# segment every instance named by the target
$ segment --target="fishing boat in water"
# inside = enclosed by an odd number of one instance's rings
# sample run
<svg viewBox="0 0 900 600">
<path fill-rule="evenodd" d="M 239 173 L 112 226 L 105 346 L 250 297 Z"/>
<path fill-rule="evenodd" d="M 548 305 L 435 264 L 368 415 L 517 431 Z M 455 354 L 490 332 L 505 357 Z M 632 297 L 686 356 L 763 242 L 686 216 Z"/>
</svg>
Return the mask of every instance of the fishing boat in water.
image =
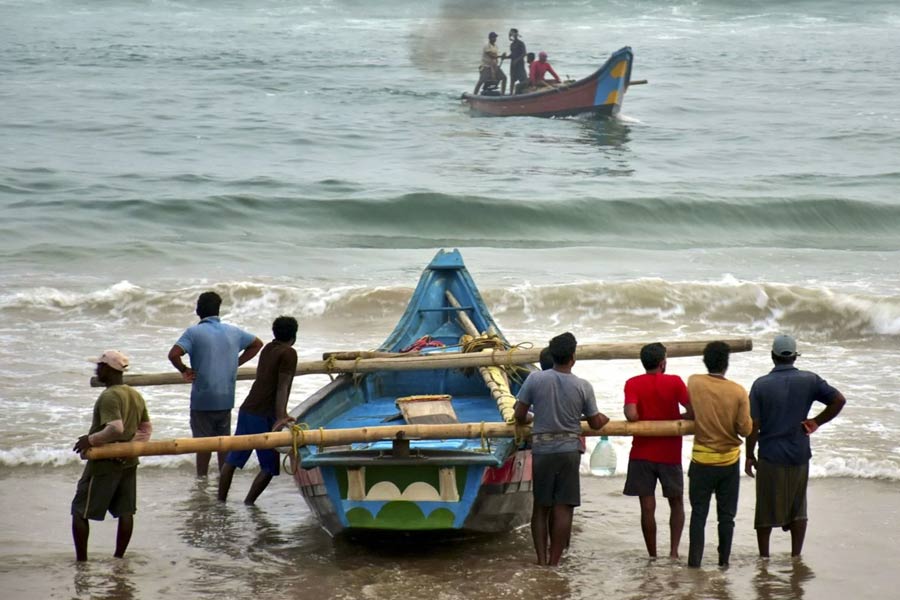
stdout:
<svg viewBox="0 0 900 600">
<path fill-rule="evenodd" d="M 462 100 L 467 103 L 473 113 L 491 116 L 523 116 L 558 117 L 589 113 L 602 116 L 613 116 L 619 113 L 628 86 L 647 81 L 631 81 L 633 54 L 630 47 L 623 47 L 617 51 L 594 73 L 580 80 L 517 95 L 485 95 L 463 94 Z"/>
<path fill-rule="evenodd" d="M 531 451 L 511 437 L 491 439 L 398 439 L 358 443 L 342 446 L 304 446 L 292 457 L 295 482 L 309 507 L 329 533 L 444 531 L 494 532 L 512 529 L 529 522 L 531 506 Z M 521 380 L 534 366 L 520 367 L 482 367 L 466 369 L 398 370 L 341 375 L 297 406 L 290 414 L 309 429 L 313 445 L 317 429 L 364 428 L 389 424 L 513 422 L 514 396 Z M 508 344 L 496 325 L 457 250 L 439 252 L 424 271 L 397 326 L 377 351 L 380 355 L 441 354 L 483 350 L 487 346 L 508 349 Z"/>
</svg>

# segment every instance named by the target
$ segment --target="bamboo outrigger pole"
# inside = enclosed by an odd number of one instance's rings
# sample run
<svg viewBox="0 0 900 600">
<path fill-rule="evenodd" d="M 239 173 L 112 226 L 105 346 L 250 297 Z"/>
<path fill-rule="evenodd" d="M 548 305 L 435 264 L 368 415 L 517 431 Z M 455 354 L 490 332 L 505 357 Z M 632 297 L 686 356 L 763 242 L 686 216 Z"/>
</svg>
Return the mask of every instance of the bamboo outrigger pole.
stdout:
<svg viewBox="0 0 900 600">
<path fill-rule="evenodd" d="M 297 364 L 295 375 L 322 374 L 363 373 L 394 370 L 401 371 L 443 369 L 458 369 L 471 367 L 519 365 L 538 362 L 541 348 L 512 348 L 508 350 L 485 350 L 480 352 L 454 353 L 445 352 L 411 356 L 404 355 L 395 357 L 363 358 L 352 360 L 340 360 L 302 361 Z M 577 354 L 578 360 L 638 359 L 643 342 L 628 343 L 579 344 Z M 133 386 L 165 385 L 185 383 L 180 373 L 173 372 L 152 374 L 124 374 L 124 383 Z M 668 358 L 702 355 L 703 349 L 710 340 L 698 341 L 664 341 Z M 749 337 L 719 340 L 729 345 L 731 352 L 752 351 L 752 341 Z M 256 367 L 241 367 L 237 373 L 237 380 L 253 380 L 256 374 Z M 91 378 L 92 387 L 103 387 L 101 383 Z"/>
<path fill-rule="evenodd" d="M 518 426 L 497 422 L 479 423 L 431 424 L 412 424 L 341 429 L 324 429 L 302 430 L 298 426 L 286 431 L 249 435 L 197 438 L 184 438 L 158 441 L 114 443 L 90 448 L 82 454 L 82 458 L 95 460 L 100 459 L 160 455 L 188 454 L 199 452 L 217 452 L 290 447 L 296 442 L 298 446 L 312 445 L 324 446 L 397 439 L 454 439 L 527 437 L 530 433 L 530 426 Z M 680 436 L 694 434 L 694 425 L 692 421 L 675 420 L 671 421 L 610 421 L 600 430 L 592 430 L 587 423 L 582 423 L 582 433 L 587 436 Z"/>
</svg>

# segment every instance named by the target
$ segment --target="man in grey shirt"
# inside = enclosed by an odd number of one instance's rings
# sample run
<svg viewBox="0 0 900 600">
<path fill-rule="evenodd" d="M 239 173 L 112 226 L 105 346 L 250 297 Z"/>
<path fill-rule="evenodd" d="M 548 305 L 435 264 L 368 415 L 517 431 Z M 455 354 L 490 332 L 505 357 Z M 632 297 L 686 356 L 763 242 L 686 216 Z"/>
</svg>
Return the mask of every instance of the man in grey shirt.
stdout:
<svg viewBox="0 0 900 600">
<path fill-rule="evenodd" d="M 581 419 L 584 415 L 592 429 L 600 430 L 610 419 L 598 411 L 593 389 L 590 383 L 572 374 L 577 344 L 575 337 L 568 332 L 553 338 L 548 345 L 554 364 L 552 369 L 531 373 L 520 388 L 515 409 L 515 417 L 518 424 L 527 424 L 529 407 L 533 409 L 532 452 L 532 469 L 533 509 L 531 526 L 538 564 L 554 566 L 558 564 L 571 532 L 574 507 L 580 505 L 580 485 L 579 472 L 580 460 L 579 437 L 581 433 Z"/>
</svg>

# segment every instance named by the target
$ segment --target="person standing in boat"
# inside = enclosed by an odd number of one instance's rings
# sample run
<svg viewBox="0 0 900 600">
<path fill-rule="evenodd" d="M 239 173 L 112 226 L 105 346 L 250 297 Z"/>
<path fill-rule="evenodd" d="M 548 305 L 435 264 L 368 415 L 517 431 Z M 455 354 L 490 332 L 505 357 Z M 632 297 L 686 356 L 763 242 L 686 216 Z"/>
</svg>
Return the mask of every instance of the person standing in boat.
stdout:
<svg viewBox="0 0 900 600">
<path fill-rule="evenodd" d="M 219 316 L 222 299 L 216 292 L 208 291 L 198 297 L 196 309 L 200 322 L 185 331 L 168 353 L 169 362 L 182 374 L 184 381 L 192 383 L 190 422 L 193 437 L 229 436 L 231 431 L 231 412 L 234 406 L 234 399 L 237 368 L 253 358 L 264 345 L 259 338 L 232 325 L 222 323 Z M 198 452 L 196 456 L 196 472 L 198 477 L 207 477 L 212 452 Z M 224 463 L 225 453 L 219 451 L 217 457 L 219 471 Z M 190 356 L 190 368 L 183 363 L 182 357 L 186 354 Z"/>
<path fill-rule="evenodd" d="M 86 561 L 90 528 L 88 519 L 102 521 L 108 512 L 118 519 L 118 524 L 114 557 L 123 558 L 133 532 L 133 516 L 136 511 L 136 472 L 139 461 L 135 458 L 88 460 L 77 486 L 76 493 L 71 505 L 72 530 L 77 562 Z M 79 437 L 72 450 L 81 454 L 90 448 L 118 442 L 148 442 L 152 433 L 152 427 L 144 399 L 138 391 L 123 383 L 123 373 L 129 366 L 129 358 L 117 350 L 107 350 L 96 361 L 96 377 L 106 388 L 95 402 L 91 427 L 88 434 Z"/>
<path fill-rule="evenodd" d="M 529 51 L 526 55 L 526 60 L 528 76 L 526 79 L 518 83 L 516 87 L 516 94 L 523 94 L 532 91 L 532 87 L 530 82 L 533 69 L 533 65 L 535 61 L 535 54 Z"/>
<path fill-rule="evenodd" d="M 529 407 L 533 410 L 532 450 L 533 508 L 531 526 L 538 564 L 556 566 L 570 538 L 574 508 L 580 505 L 580 467 L 579 437 L 581 433 L 581 417 L 585 416 L 591 428 L 600 430 L 610 419 L 598 411 L 592 385 L 573 374 L 577 344 L 575 337 L 568 332 L 550 339 L 549 348 L 553 363 L 552 369 L 531 373 L 520 388 L 515 407 L 515 419 L 518 424 L 527 424 Z"/>
<path fill-rule="evenodd" d="M 678 558 L 678 549 L 685 519 L 683 497 L 683 471 L 681 462 L 682 436 L 651 437 L 634 435 L 623 494 L 640 497 L 641 527 L 649 557 L 657 557 L 657 530 L 655 516 L 656 500 L 655 495 L 657 480 L 661 483 L 663 495 L 668 501 L 670 509 L 670 558 Z M 666 349 L 662 343 L 652 343 L 641 347 L 640 358 L 646 374 L 630 378 L 624 386 L 624 413 L 627 420 L 633 422 L 640 421 L 694 419 L 687 388 L 679 376 L 666 374 Z M 685 414 L 681 415 L 679 406 L 685 407 Z"/>
<path fill-rule="evenodd" d="M 533 87 L 548 87 L 552 84 L 545 79 L 547 73 L 551 74 L 556 85 L 562 82 L 548 60 L 548 54 L 542 50 L 538 55 L 538 60 L 532 63 L 531 66 L 529 79 L 530 83 Z"/>
<path fill-rule="evenodd" d="M 479 69 L 479 79 L 474 90 L 474 95 L 478 95 L 483 85 L 499 82 L 501 86 L 501 95 L 505 94 L 507 78 L 505 74 L 500 67 L 500 52 L 496 44 L 497 36 L 496 32 L 490 32 L 488 39 L 488 43 L 483 47 L 482 52 L 481 63 Z"/>
<path fill-rule="evenodd" d="M 514 94 L 518 92 L 517 84 L 527 83 L 528 79 L 528 75 L 525 65 L 525 60 L 527 52 L 526 46 L 519 36 L 519 32 L 515 27 L 509 30 L 510 50 L 508 57 L 510 60 L 510 74 L 509 78 L 510 84 L 510 95 Z"/>
<path fill-rule="evenodd" d="M 691 510 L 689 538 L 688 567 L 700 567 L 704 551 L 705 530 L 712 494 L 716 496 L 718 543 L 718 565 L 725 568 L 729 564 L 740 485 L 740 458 L 741 436 L 747 437 L 752 429 L 748 394 L 743 386 L 724 377 L 729 365 L 730 348 L 726 342 L 714 341 L 705 346 L 702 358 L 709 374 L 690 375 L 687 383 L 690 400 L 694 412 L 695 430 L 691 460 L 688 473 Z"/>
<path fill-rule="evenodd" d="M 274 339 L 261 350 L 256 377 L 247 397 L 239 409 L 237 426 L 234 435 L 249 435 L 277 431 L 293 420 L 286 412 L 293 380 L 296 373 L 297 354 L 293 346 L 296 341 L 298 324 L 295 318 L 288 316 L 280 316 L 273 321 L 272 330 Z M 273 449 L 256 449 L 260 470 L 250 487 L 244 502 L 251 506 L 274 477 L 280 474 L 278 453 Z M 253 450 L 230 451 L 221 470 L 218 489 L 218 500 L 226 501 L 236 467 L 243 469 Z"/>
<path fill-rule="evenodd" d="M 791 534 L 791 555 L 796 557 L 801 555 L 807 528 L 807 492 L 809 465 L 811 454 L 810 437 L 821 426 L 830 421 L 840 413 L 846 402 L 844 395 L 814 372 L 798 370 L 794 365 L 798 356 L 796 342 L 792 336 L 780 335 L 774 339 L 771 354 L 774 367 L 768 374 L 757 379 L 751 387 L 749 396 L 753 430 L 746 440 L 746 457 L 745 470 L 748 476 L 756 478 L 755 526 L 760 557 L 768 557 L 772 527 L 779 527 Z M 825 405 L 825 409 L 813 418 L 808 418 L 810 407 L 817 401 Z M 759 459 L 754 453 L 759 440 Z"/>
</svg>

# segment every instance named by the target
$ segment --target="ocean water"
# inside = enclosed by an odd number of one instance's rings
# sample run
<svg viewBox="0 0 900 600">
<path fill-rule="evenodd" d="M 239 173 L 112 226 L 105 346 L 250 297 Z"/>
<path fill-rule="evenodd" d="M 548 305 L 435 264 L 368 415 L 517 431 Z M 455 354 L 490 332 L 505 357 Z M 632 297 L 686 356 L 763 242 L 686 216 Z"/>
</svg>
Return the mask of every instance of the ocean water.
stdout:
<svg viewBox="0 0 900 600">
<path fill-rule="evenodd" d="M 900 111 L 900 8 L 895 3 L 679 1 L 387 1 L 337 0 L 236 2 L 0 0 L 0 472 L 54 472 L 73 479 L 79 462 L 69 448 L 87 427 L 97 390 L 87 387 L 92 368 L 85 359 L 114 346 L 132 355 L 134 372 L 168 372 L 166 352 L 193 317 L 197 293 L 213 288 L 224 296 L 223 318 L 268 339 L 269 323 L 281 313 L 300 319 L 299 355 L 310 360 L 326 350 L 374 348 L 391 332 L 423 268 L 438 248 L 458 248 L 508 339 L 539 344 L 567 329 L 584 343 L 752 337 L 756 350 L 733 357 L 730 376 L 746 386 L 770 368 L 768 345 L 780 331 L 796 335 L 803 355 L 797 366 L 815 370 L 846 394 L 848 407 L 814 439 L 813 477 L 900 480 L 900 413 L 895 365 L 900 361 Z M 458 100 L 472 88 L 486 33 L 518 26 L 530 51 L 546 50 L 559 74 L 582 78 L 623 45 L 635 51 L 633 77 L 650 83 L 629 89 L 618 119 L 476 118 Z M 575 369 L 594 383 L 602 411 L 621 419 L 622 384 L 641 367 L 634 361 L 579 363 Z M 186 387 L 145 388 L 157 438 L 188 436 Z M 147 458 L 143 468 L 189 473 L 190 457 Z M 296 379 L 292 399 L 297 402 L 328 380 L 313 376 Z M 686 376 L 703 370 L 699 359 L 671 360 L 670 371 Z M 615 439 L 621 469 L 625 465 L 628 440 Z"/>
</svg>

